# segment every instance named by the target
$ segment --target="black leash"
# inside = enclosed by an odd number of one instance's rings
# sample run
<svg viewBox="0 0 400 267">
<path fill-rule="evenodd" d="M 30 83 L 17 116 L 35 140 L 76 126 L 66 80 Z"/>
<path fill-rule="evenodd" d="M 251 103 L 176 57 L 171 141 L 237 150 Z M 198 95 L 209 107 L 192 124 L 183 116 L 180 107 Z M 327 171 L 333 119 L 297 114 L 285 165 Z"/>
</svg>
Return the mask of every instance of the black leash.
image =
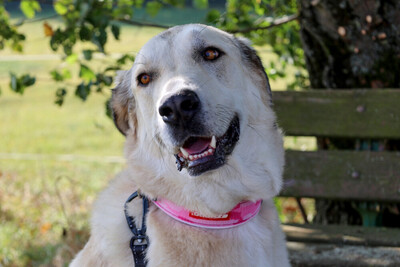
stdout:
<svg viewBox="0 0 400 267">
<path fill-rule="evenodd" d="M 148 211 L 149 201 L 146 197 L 141 195 L 137 191 L 130 195 L 126 201 L 124 205 L 124 211 L 127 223 L 130 229 L 133 234 L 133 236 L 130 241 L 130 247 L 132 251 L 135 265 L 135 267 L 146 267 L 147 262 L 145 258 L 146 254 L 146 250 L 148 246 L 149 242 L 148 238 L 146 234 L 146 227 L 145 218 Z M 134 218 L 128 214 L 127 209 L 127 204 L 129 203 L 138 196 L 142 199 L 143 205 L 142 227 L 138 229 L 134 221 Z"/>
</svg>

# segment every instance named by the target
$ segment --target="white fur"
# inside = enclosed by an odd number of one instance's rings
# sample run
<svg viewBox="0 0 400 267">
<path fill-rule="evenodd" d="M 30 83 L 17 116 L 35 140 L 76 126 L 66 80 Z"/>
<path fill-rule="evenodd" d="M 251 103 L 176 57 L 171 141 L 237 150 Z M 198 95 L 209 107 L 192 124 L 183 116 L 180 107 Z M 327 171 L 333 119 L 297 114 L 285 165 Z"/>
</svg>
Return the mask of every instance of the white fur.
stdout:
<svg viewBox="0 0 400 267">
<path fill-rule="evenodd" d="M 93 210 L 91 237 L 84 249 L 77 256 L 70 266 L 133 266 L 133 259 L 129 248 L 130 232 L 126 224 L 123 212 L 123 205 L 128 196 L 139 188 L 149 198 L 162 197 L 190 210 L 195 210 L 205 215 L 214 215 L 227 212 L 241 201 L 263 199 L 262 209 L 257 216 L 245 225 L 226 230 L 206 230 L 185 225 L 172 219 L 152 205 L 147 218 L 150 246 L 147 254 L 149 267 L 162 266 L 289 266 L 284 236 L 272 200 L 280 191 L 284 160 L 284 154 L 281 134 L 275 123 L 275 115 L 269 103 L 268 84 L 244 58 L 236 39 L 222 31 L 202 25 L 187 25 L 170 29 L 170 35 L 158 36 L 149 41 L 139 53 L 131 70 L 119 76 L 118 90 L 126 89 L 125 96 L 129 100 L 125 155 L 128 163 L 128 168 L 118 176 L 100 196 Z M 204 122 L 211 135 L 221 136 L 225 133 L 234 114 L 238 114 L 240 121 L 240 139 L 224 166 L 195 177 L 190 176 L 186 170 L 177 172 L 174 155 L 178 150 L 157 109 L 165 99 L 183 89 L 188 88 L 198 95 L 205 111 Z M 194 47 L 203 45 L 221 48 L 225 53 L 215 65 L 193 60 Z M 140 73 L 157 71 L 157 77 L 146 87 L 137 86 L 136 78 Z M 141 220 L 141 206 L 139 200 L 133 200 L 129 213 Z M 161 137 L 162 145 L 157 140 L 156 136 Z"/>
</svg>

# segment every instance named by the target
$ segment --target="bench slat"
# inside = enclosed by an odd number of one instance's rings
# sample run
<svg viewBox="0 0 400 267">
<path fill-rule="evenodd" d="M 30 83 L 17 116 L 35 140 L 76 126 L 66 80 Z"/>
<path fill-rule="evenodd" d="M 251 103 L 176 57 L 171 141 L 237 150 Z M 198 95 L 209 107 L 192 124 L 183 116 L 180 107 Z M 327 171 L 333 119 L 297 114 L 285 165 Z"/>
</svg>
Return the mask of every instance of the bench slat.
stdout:
<svg viewBox="0 0 400 267">
<path fill-rule="evenodd" d="M 400 248 L 388 247 L 368 247 L 345 245 L 326 244 L 294 242 L 288 242 L 287 245 L 289 252 L 289 257 L 292 267 L 333 267 L 340 266 L 363 267 L 396 267 L 400 266 Z"/>
<path fill-rule="evenodd" d="M 286 224 L 282 226 L 288 241 L 312 243 L 322 243 L 342 245 L 373 246 L 400 247 L 400 229 L 395 229 L 379 227 L 378 228 L 372 227 L 353 226 L 343 225 L 329 225 L 307 224 L 303 225 L 297 224 Z"/>
<path fill-rule="evenodd" d="M 390 201 L 396 202 L 400 201 L 400 152 L 349 151 L 314 151 L 310 152 L 292 151 L 287 151 L 283 190 L 280 195 L 291 197 L 306 197 L 336 199 L 351 200 Z"/>
<path fill-rule="evenodd" d="M 291 91 L 281 91 L 273 93 L 274 110 L 275 108 L 278 118 L 278 123 L 288 136 L 320 136 L 343 137 L 366 138 L 400 138 L 400 90 L 370 90 L 360 89 L 358 90 L 313 90 L 297 92 Z"/>
<path fill-rule="evenodd" d="M 282 225 L 283 229 L 287 237 L 287 244 L 289 251 L 289 256 L 293 267 L 297 266 L 302 267 L 306 266 L 310 267 L 335 266 L 400 266 L 400 229 L 378 228 L 373 228 L 356 226 L 334 225 Z"/>
</svg>

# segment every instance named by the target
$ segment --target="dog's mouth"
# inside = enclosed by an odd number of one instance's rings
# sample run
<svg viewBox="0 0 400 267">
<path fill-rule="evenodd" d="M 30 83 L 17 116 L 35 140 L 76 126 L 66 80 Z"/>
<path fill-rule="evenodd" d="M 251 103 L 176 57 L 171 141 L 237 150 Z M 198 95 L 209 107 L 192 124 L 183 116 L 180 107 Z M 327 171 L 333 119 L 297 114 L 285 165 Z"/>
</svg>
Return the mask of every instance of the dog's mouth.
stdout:
<svg viewBox="0 0 400 267">
<path fill-rule="evenodd" d="M 191 176 L 197 176 L 207 171 L 219 168 L 226 163 L 226 157 L 232 153 L 235 146 L 239 139 L 240 133 L 240 124 L 238 116 L 235 116 L 232 120 L 225 134 L 219 137 L 214 136 L 208 137 L 190 136 L 180 148 L 180 153 L 175 154 L 177 167 L 180 172 L 183 168 L 187 168 L 188 172 Z"/>
</svg>

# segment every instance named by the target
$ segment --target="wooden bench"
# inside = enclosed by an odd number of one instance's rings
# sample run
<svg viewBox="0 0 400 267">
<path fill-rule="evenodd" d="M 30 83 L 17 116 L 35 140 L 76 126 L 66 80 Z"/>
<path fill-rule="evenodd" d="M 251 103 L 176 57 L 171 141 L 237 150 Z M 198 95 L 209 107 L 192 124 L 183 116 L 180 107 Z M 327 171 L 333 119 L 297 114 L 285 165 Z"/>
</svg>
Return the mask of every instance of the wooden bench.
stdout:
<svg viewBox="0 0 400 267">
<path fill-rule="evenodd" d="M 386 90 L 314 90 L 299 92 L 290 91 L 274 92 L 273 99 L 279 124 L 287 136 L 335 137 L 361 139 L 400 139 L 400 90 Z M 400 203 L 400 152 L 392 151 L 360 151 L 338 150 L 299 151 L 287 150 L 286 155 L 286 162 L 284 186 L 281 196 L 285 197 L 325 199 Z M 298 224 L 298 225 L 283 225 L 287 237 L 290 256 L 293 266 L 400 266 L 400 228 L 390 228 L 336 225 Z"/>
</svg>

